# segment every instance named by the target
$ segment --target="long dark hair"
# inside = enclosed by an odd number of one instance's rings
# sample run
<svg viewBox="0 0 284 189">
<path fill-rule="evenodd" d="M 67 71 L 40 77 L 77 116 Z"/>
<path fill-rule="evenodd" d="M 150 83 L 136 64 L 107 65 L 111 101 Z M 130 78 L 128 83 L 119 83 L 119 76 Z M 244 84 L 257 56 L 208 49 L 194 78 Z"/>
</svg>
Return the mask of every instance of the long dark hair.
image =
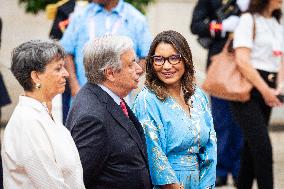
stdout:
<svg viewBox="0 0 284 189">
<path fill-rule="evenodd" d="M 194 94 L 195 88 L 195 80 L 194 73 L 195 73 L 193 64 L 191 51 L 189 46 L 185 38 L 179 33 L 170 29 L 169 31 L 164 31 L 158 34 L 153 41 L 150 47 L 149 53 L 146 59 L 147 63 L 146 68 L 146 78 L 145 85 L 152 91 L 153 91 L 160 100 L 164 100 L 169 96 L 166 86 L 157 76 L 153 66 L 153 61 L 151 57 L 154 55 L 156 48 L 158 44 L 163 43 L 171 44 L 176 51 L 181 54 L 185 67 L 185 71 L 181 79 L 182 90 L 183 90 L 185 102 L 188 103 L 189 98 Z"/>
<path fill-rule="evenodd" d="M 266 9 L 269 4 L 270 0 L 250 0 L 249 9 L 248 7 L 248 12 L 252 14 L 259 13 L 257 14 L 262 14 L 265 9 Z M 279 23 L 282 15 L 282 13 L 281 9 L 277 9 L 272 12 L 272 17 L 274 17 Z"/>
</svg>

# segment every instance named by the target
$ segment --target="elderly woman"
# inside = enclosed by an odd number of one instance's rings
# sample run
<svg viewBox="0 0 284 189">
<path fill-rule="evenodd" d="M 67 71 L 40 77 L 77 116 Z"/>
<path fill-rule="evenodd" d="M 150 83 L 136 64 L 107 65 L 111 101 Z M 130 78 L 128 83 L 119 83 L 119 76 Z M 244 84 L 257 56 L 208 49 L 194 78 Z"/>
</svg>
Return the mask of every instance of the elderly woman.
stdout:
<svg viewBox="0 0 284 189">
<path fill-rule="evenodd" d="M 154 188 L 173 189 L 183 188 L 187 189 L 194 188 L 198 188 L 202 189 L 214 187 L 216 172 L 216 138 L 211 115 L 208 105 L 208 100 L 204 94 L 195 84 L 194 72 L 191 51 L 186 40 L 180 33 L 173 31 L 164 31 L 156 36 L 151 45 L 147 59 L 146 78 L 145 88 L 140 92 L 135 100 L 133 108 L 136 115 L 142 124 L 146 138 L 150 172 Z"/>
<path fill-rule="evenodd" d="M 3 164 L 4 188 L 14 189 L 27 188 L 31 189 L 36 188 L 49 189 L 53 188 L 80 189 L 85 188 L 83 182 L 83 172 L 78 152 L 69 132 L 62 124 L 54 119 L 51 113 L 51 103 L 54 96 L 63 92 L 65 88 L 66 79 L 69 75 L 64 66 L 64 61 L 65 53 L 62 47 L 51 41 L 30 41 L 22 44 L 13 50 L 11 70 L 13 74 L 24 89 L 24 95 L 19 97 L 19 102 L 14 111 L 7 125 L 4 135 L 2 152 Z"/>
<path fill-rule="evenodd" d="M 249 6 L 248 13 L 242 15 L 239 24 L 235 30 L 234 41 L 234 46 L 238 65 L 241 72 L 254 86 L 251 92 L 251 96 L 250 100 L 244 103 L 236 102 L 232 103 L 232 107 L 233 113 L 242 130 L 244 137 L 244 145 L 242 150 L 240 171 L 238 181 L 238 189 L 248 189 L 252 188 L 253 181 L 255 178 L 259 189 L 273 189 L 273 166 L 272 147 L 269 135 L 268 128 L 272 107 L 283 106 L 283 102 L 277 97 L 284 83 L 284 46 L 283 27 L 280 23 L 281 15 L 282 0 L 251 0 Z M 255 38 L 251 37 L 255 34 Z"/>
</svg>

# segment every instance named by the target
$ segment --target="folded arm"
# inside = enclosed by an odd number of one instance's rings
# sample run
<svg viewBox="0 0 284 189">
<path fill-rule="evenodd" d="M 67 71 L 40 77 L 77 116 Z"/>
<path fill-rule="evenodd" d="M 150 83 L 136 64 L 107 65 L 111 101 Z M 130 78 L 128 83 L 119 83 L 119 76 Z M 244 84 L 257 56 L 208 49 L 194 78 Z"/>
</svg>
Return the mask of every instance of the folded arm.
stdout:
<svg viewBox="0 0 284 189">
<path fill-rule="evenodd" d="M 250 62 L 251 54 L 251 49 L 244 47 L 239 47 L 235 49 L 236 61 L 239 69 L 243 76 L 245 76 L 261 94 L 263 97 L 267 105 L 272 106 L 277 106 L 282 105 L 276 96 L 278 94 L 276 90 L 268 86 L 267 84 L 262 78 L 255 68 L 254 69 Z"/>
</svg>

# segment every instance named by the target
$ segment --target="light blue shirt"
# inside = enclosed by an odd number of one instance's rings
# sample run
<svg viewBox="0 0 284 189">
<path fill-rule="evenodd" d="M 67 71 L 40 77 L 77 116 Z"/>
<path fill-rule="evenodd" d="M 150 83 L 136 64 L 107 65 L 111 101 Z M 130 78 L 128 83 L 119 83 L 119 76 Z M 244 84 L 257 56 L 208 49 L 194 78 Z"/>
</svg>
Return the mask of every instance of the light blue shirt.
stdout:
<svg viewBox="0 0 284 189">
<path fill-rule="evenodd" d="M 168 97 L 165 101 L 161 101 L 155 94 L 145 87 L 137 96 L 133 105 L 133 110 L 143 127 L 145 134 L 150 172 L 153 184 L 155 189 L 161 188 L 158 186 L 174 183 L 178 183 L 183 185 L 185 189 L 209 189 L 214 188 L 216 175 L 217 150 L 216 147 L 216 134 L 214 130 L 213 122 L 207 98 L 201 90 L 197 88 L 194 94 L 191 98 L 192 102 L 192 107 L 190 110 L 190 115 L 179 105 L 173 97 Z"/>
<path fill-rule="evenodd" d="M 83 48 L 85 44 L 90 38 L 90 19 L 94 25 L 92 28 L 95 37 L 99 37 L 104 35 L 108 33 L 119 35 L 123 35 L 127 36 L 133 40 L 134 44 L 134 49 L 136 54 L 139 58 L 143 58 L 147 56 L 148 52 L 152 39 L 149 28 L 147 24 L 145 16 L 141 14 L 138 10 L 128 3 L 123 1 L 124 0 L 119 0 L 118 4 L 115 8 L 110 11 L 105 10 L 102 6 L 94 3 L 90 3 L 81 14 L 74 16 L 71 21 L 60 42 L 68 54 L 74 55 L 74 59 L 76 68 L 76 74 L 79 81 L 80 86 L 86 83 L 87 80 L 85 76 L 85 72 L 83 64 Z"/>
</svg>

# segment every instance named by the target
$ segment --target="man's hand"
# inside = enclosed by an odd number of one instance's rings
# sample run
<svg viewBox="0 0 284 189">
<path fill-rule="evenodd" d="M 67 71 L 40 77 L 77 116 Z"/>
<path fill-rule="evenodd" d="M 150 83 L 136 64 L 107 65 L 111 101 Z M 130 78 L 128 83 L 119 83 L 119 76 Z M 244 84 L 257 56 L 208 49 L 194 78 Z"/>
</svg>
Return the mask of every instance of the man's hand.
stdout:
<svg viewBox="0 0 284 189">
<path fill-rule="evenodd" d="M 172 184 L 170 184 L 164 185 L 163 184 L 162 189 L 184 189 L 184 186 L 182 185 L 180 185 L 176 183 Z"/>
<path fill-rule="evenodd" d="M 224 37 L 225 37 L 227 32 L 234 32 L 235 29 L 239 22 L 239 17 L 234 15 L 232 15 L 222 21 L 222 27 L 221 36 Z"/>
<path fill-rule="evenodd" d="M 234 32 L 235 29 L 239 22 L 239 17 L 234 15 L 232 15 L 222 21 L 222 33 L 223 31 L 226 32 Z"/>
<path fill-rule="evenodd" d="M 236 3 L 241 11 L 243 12 L 247 10 L 250 2 L 250 0 L 237 0 Z"/>
</svg>

